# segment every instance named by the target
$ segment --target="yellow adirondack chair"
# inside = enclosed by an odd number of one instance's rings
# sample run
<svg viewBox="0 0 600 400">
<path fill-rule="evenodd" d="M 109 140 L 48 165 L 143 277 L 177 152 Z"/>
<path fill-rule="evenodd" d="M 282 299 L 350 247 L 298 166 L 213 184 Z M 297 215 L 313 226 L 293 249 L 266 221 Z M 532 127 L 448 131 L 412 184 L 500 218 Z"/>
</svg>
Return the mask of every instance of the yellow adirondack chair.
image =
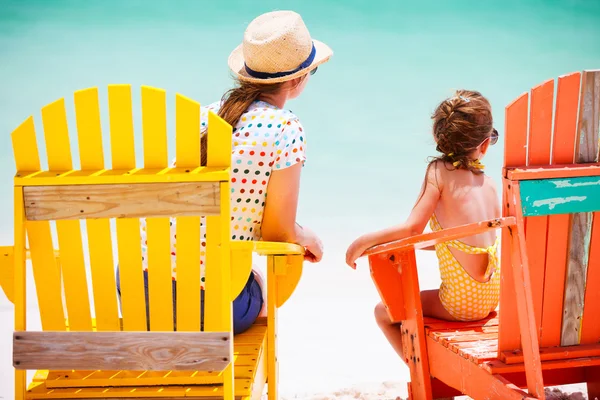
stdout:
<svg viewBox="0 0 600 400">
<path fill-rule="evenodd" d="M 209 114 L 208 163 L 200 167 L 200 104 L 181 95 L 176 94 L 176 169 L 167 166 L 166 91 L 143 86 L 141 90 L 144 167 L 136 167 L 130 85 L 109 85 L 108 98 L 112 168 L 105 165 L 97 87 L 78 91 L 74 95 L 80 169 L 73 167 L 64 98 L 41 108 L 49 170 L 41 168 L 32 116 L 11 133 L 17 172 L 14 181 L 14 246 L 0 248 L 0 284 L 15 308 L 15 330 L 13 338 L 13 363 L 15 370 L 15 399 L 70 398 L 189 398 L 260 399 L 267 378 L 269 399 L 277 399 L 277 311 L 293 292 L 301 276 L 304 249 L 297 244 L 230 241 L 230 187 L 231 126 L 214 114 Z M 232 331 L 232 300 L 239 294 L 252 270 L 252 252 L 267 256 L 268 318 L 257 322 L 249 331 L 234 337 Z M 42 332 L 26 331 L 26 267 L 31 259 L 42 327 Z M 147 331 L 141 256 L 139 217 L 148 217 L 148 239 L 150 327 Z M 170 264 L 169 216 L 177 216 L 177 331 L 174 332 Z M 200 216 L 207 216 L 205 315 L 204 331 L 200 331 Z M 122 285 L 122 318 L 117 303 L 113 249 L 117 249 Z M 39 369 L 31 384 L 26 388 L 26 370 Z M 87 233 L 87 246 L 82 241 L 82 219 Z M 116 220 L 116 238 L 111 235 L 111 219 Z M 52 227 L 57 229 L 54 247 Z"/>
</svg>

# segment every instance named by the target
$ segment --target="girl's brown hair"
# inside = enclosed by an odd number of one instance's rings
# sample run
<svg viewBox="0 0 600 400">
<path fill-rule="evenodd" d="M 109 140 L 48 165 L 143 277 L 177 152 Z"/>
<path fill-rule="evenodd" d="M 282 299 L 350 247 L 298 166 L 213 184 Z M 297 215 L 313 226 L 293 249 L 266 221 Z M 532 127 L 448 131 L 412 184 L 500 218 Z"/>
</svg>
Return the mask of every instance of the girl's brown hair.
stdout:
<svg viewBox="0 0 600 400">
<path fill-rule="evenodd" d="M 278 92 L 284 83 L 282 82 L 271 84 L 259 84 L 242 81 L 238 81 L 237 86 L 225 93 L 222 98 L 223 103 L 219 110 L 218 115 L 230 125 L 235 128 L 240 118 L 252 103 L 262 94 L 272 94 Z M 207 160 L 207 135 L 205 129 L 201 137 L 201 165 L 205 167 Z"/>
<path fill-rule="evenodd" d="M 432 116 L 433 121 L 433 135 L 437 144 L 436 150 L 443 155 L 433 159 L 443 161 L 447 164 L 451 164 L 457 169 L 465 169 L 477 173 L 483 173 L 482 169 L 469 157 L 470 153 L 478 147 L 486 138 L 490 137 L 493 127 L 493 122 L 490 102 L 477 91 L 463 90 L 457 90 L 454 96 L 441 102 L 435 110 Z"/>
</svg>

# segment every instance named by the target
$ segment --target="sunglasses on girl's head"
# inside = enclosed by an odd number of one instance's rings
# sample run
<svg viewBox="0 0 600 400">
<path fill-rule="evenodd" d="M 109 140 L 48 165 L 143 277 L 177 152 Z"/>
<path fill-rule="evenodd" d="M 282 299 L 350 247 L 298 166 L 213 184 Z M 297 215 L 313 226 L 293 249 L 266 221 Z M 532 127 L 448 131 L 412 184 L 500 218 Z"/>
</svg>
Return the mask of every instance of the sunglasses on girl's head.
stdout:
<svg viewBox="0 0 600 400">
<path fill-rule="evenodd" d="M 490 143 L 491 145 L 495 145 L 497 143 L 499 136 L 499 134 L 497 130 L 495 129 L 494 128 L 490 137 Z"/>
<path fill-rule="evenodd" d="M 314 69 L 310 71 L 310 75 L 314 75 L 317 71 L 318 67 L 314 68 Z"/>
</svg>

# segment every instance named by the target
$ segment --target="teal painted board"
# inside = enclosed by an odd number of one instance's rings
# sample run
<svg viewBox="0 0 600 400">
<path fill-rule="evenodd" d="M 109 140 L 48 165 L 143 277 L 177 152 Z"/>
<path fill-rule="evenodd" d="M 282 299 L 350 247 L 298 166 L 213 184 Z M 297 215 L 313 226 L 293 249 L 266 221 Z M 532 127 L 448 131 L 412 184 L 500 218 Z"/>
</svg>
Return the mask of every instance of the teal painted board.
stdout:
<svg viewBox="0 0 600 400">
<path fill-rule="evenodd" d="M 524 181 L 520 182 L 522 208 L 524 216 L 539 216 L 557 214 L 566 214 L 584 212 L 600 211 L 600 176 L 592 176 L 590 177 L 582 177 L 562 179 L 549 179 Z"/>
</svg>

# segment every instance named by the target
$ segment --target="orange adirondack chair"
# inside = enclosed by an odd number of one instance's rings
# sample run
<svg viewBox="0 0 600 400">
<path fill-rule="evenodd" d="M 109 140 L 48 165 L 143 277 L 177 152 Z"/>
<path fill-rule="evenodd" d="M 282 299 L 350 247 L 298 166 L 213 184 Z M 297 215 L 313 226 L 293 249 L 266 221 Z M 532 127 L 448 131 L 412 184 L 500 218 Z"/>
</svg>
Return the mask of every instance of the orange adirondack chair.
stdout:
<svg viewBox="0 0 600 400">
<path fill-rule="evenodd" d="M 464 394 L 476 399 L 545 399 L 544 386 L 586 382 L 589 398 L 600 397 L 600 325 L 595 318 L 600 314 L 600 168 L 598 161 L 600 120 L 600 70 L 573 73 L 559 77 L 555 103 L 554 79 L 549 80 L 524 93 L 506 107 L 505 146 L 503 189 L 503 218 L 428 233 L 374 247 L 367 251 L 373 280 L 392 320 L 401 323 L 405 357 L 410 369 L 409 399 L 445 398 Z M 464 323 L 423 318 L 414 250 L 483 232 L 490 229 L 502 229 L 501 290 L 499 311 L 480 321 Z"/>
</svg>

